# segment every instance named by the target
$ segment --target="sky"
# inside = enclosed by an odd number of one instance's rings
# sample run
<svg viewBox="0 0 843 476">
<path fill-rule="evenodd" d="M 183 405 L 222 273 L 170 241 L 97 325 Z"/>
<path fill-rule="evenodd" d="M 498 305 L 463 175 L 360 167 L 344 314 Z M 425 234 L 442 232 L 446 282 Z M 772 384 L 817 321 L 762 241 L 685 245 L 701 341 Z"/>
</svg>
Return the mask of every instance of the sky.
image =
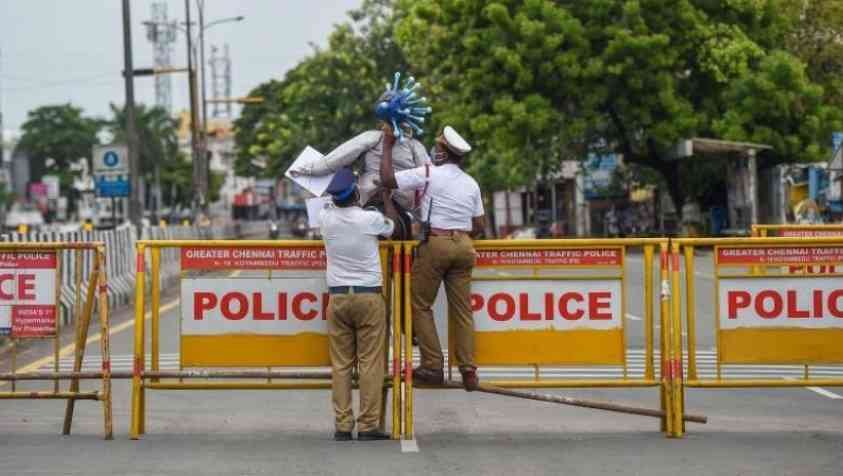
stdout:
<svg viewBox="0 0 843 476">
<path fill-rule="evenodd" d="M 0 105 L 6 137 L 18 130 L 25 121 L 28 111 L 43 105 L 71 103 L 82 108 L 87 115 L 109 117 L 109 103 L 122 104 L 125 100 L 125 91 L 121 73 L 123 65 L 122 0 L 0 0 Z M 347 19 L 347 11 L 359 6 L 362 0 L 205 0 L 205 22 L 242 15 L 244 21 L 215 25 L 205 31 L 206 63 L 211 54 L 211 45 L 229 44 L 232 63 L 232 96 L 245 96 L 253 87 L 271 78 L 278 78 L 312 51 L 311 43 L 324 46 L 334 25 Z M 184 22 L 185 14 L 184 0 L 131 0 L 131 24 L 134 68 L 151 67 L 153 63 L 153 49 L 142 22 L 150 19 L 152 3 L 165 2 L 169 18 Z M 187 107 L 188 86 L 185 74 L 173 74 L 171 85 L 174 112 Z M 150 77 L 135 77 L 135 97 L 137 103 L 155 104 L 154 79 Z M 172 55 L 173 66 L 187 66 L 185 33 L 179 32 Z M 191 0 L 192 22 L 196 16 L 196 0 Z M 207 95 L 211 96 L 210 80 Z"/>
</svg>

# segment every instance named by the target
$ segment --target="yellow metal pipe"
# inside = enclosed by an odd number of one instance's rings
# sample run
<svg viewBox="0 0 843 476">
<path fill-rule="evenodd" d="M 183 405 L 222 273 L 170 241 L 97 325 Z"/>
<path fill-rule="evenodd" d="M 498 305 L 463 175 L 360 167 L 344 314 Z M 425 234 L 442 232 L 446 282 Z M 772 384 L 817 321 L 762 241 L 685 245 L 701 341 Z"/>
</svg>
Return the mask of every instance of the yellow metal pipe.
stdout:
<svg viewBox="0 0 843 476">
<path fill-rule="evenodd" d="M 141 373 L 144 368 L 145 357 L 144 352 L 144 310 L 145 281 L 144 258 L 146 246 L 140 242 L 136 249 L 137 259 L 135 301 L 134 366 L 134 376 L 132 380 L 132 396 L 130 434 L 130 438 L 135 440 L 139 438 L 141 433 L 142 408 L 141 403 L 142 394 L 144 390 L 141 379 Z"/>
<path fill-rule="evenodd" d="M 659 279 L 661 284 L 660 297 L 660 311 L 659 315 L 660 329 L 660 373 L 661 387 L 660 394 L 661 404 L 666 416 L 661 421 L 661 431 L 668 435 L 672 432 L 673 411 L 671 382 L 669 368 L 670 356 L 668 351 L 669 331 L 671 326 L 670 319 L 670 284 L 668 250 L 668 243 L 660 243 L 659 247 L 660 253 L 660 264 Z"/>
<path fill-rule="evenodd" d="M 826 379 L 819 378 L 815 379 L 785 380 L 787 379 L 766 379 L 702 380 L 689 380 L 685 382 L 685 387 L 702 388 L 786 388 L 815 386 L 822 387 L 838 387 L 843 386 L 843 379 Z"/>
<path fill-rule="evenodd" d="M 654 250 L 653 245 L 646 245 L 644 248 L 644 298 L 645 302 L 644 307 L 645 349 L 645 379 L 652 380 L 655 378 L 654 369 L 654 345 L 653 326 L 654 314 L 653 301 L 654 297 L 653 284 L 653 274 Z"/>
<path fill-rule="evenodd" d="M 688 362 L 688 379 L 697 379 L 696 339 L 695 304 L 695 273 L 694 250 L 693 246 L 684 246 L 685 270 L 686 296 L 687 344 Z"/>
<path fill-rule="evenodd" d="M 488 385 L 505 388 L 623 388 L 627 387 L 632 388 L 638 388 L 655 387 L 660 385 L 660 381 L 656 379 L 630 379 L 626 380 L 614 379 L 544 379 L 540 380 L 483 380 L 483 383 Z M 462 389 L 462 387 L 443 385 L 438 385 L 416 384 L 417 389 Z"/>
<path fill-rule="evenodd" d="M 103 403 L 104 419 L 104 437 L 107 441 L 113 439 L 112 401 L 111 384 L 111 373 L 109 325 L 109 304 L 107 290 L 107 281 L 105 255 L 105 245 L 98 247 L 96 253 L 99 270 L 96 276 L 99 291 L 98 312 L 100 320 L 100 352 L 102 360 L 102 371 L 103 373 L 101 399 Z"/>
<path fill-rule="evenodd" d="M 756 238 L 684 238 L 672 240 L 672 243 L 684 246 L 688 245 L 697 246 L 741 246 L 750 248 L 762 245 L 800 245 L 804 246 L 813 245 L 838 245 L 843 244 L 843 237 L 760 237 Z"/>
<path fill-rule="evenodd" d="M 402 255 L 400 245 L 394 244 L 392 248 L 391 279 L 390 285 L 392 290 L 391 297 L 391 318 L 393 338 L 392 343 L 392 426 L 391 436 L 393 440 L 401 439 L 401 410 L 402 406 L 400 372 L 401 352 L 401 319 L 402 315 L 400 298 L 401 272 L 400 260 Z"/>
<path fill-rule="evenodd" d="M 151 257 L 151 302 L 150 306 L 151 312 L 151 367 L 154 372 L 159 370 L 160 308 L 160 256 L 161 250 L 157 248 L 150 249 Z M 153 378 L 152 381 L 157 382 L 158 378 Z"/>
<path fill-rule="evenodd" d="M 98 392 L 94 391 L 95 392 L 0 392 L 0 399 L 63 399 L 86 400 L 98 400 L 100 397 Z"/>
<path fill-rule="evenodd" d="M 54 297 L 55 301 L 55 334 L 53 337 L 53 343 L 54 371 L 58 373 L 60 364 L 61 330 L 61 315 L 60 310 L 62 282 L 62 261 L 63 255 L 60 251 L 56 251 L 56 260 L 55 293 Z M 54 392 L 59 393 L 59 381 L 57 378 L 54 382 Z"/>
<path fill-rule="evenodd" d="M 672 358 L 672 386 L 674 411 L 673 416 L 673 437 L 682 437 L 684 430 L 684 414 L 682 366 L 681 311 L 680 261 L 679 256 L 679 244 L 673 241 L 671 252 L 672 300 L 671 352 Z"/>
<path fill-rule="evenodd" d="M 285 389 L 290 390 L 318 390 L 331 389 L 331 382 L 276 382 L 271 383 L 261 382 L 172 382 L 147 383 L 143 385 L 145 389 L 164 390 L 281 390 Z"/>
<path fill-rule="evenodd" d="M 404 439 L 411 440 L 414 436 L 414 403 L 412 371 L 413 359 L 413 345 L 412 341 L 413 331 L 412 325 L 411 274 L 411 260 L 413 249 L 413 245 L 405 243 L 403 247 L 403 257 L 402 264 L 404 292 L 403 294 L 404 308 L 404 348 L 405 352 L 404 371 L 404 385 L 405 391 L 404 404 L 405 408 L 404 431 Z"/>
</svg>

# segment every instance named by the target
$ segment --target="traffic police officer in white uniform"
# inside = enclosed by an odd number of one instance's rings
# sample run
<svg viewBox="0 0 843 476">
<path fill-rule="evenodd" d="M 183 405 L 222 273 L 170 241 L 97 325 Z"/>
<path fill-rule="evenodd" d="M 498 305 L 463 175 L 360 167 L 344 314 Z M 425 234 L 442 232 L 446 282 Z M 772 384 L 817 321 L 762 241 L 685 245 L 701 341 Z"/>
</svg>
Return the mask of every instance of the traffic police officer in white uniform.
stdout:
<svg viewBox="0 0 843 476">
<path fill-rule="evenodd" d="M 444 280 L 447 296 L 449 317 L 455 325 L 455 359 L 461 373 L 464 387 L 470 391 L 476 389 L 478 381 L 474 359 L 474 336 L 473 319 L 470 303 L 471 277 L 475 261 L 472 237 L 481 234 L 485 227 L 484 211 L 480 189 L 476 181 L 461 169 L 464 157 L 472 147 L 449 125 L 437 139 L 434 166 L 424 166 L 394 173 L 391 150 L 395 140 L 388 129 L 384 134 L 384 152 L 381 164 L 381 182 L 385 187 L 403 190 L 418 190 L 422 192 L 422 219 L 428 222 L 429 236 L 419 247 L 412 267 L 412 292 L 413 324 L 421 352 L 421 366 L 413 371 L 413 378 L 423 383 L 437 384 L 444 381 L 442 348 L 436 330 L 432 309 L 440 285 Z"/>
<path fill-rule="evenodd" d="M 388 435 L 378 429 L 383 395 L 386 325 L 385 304 L 382 292 L 383 281 L 377 236 L 389 237 L 395 224 L 379 212 L 361 209 L 359 205 L 359 193 L 354 175 L 347 167 L 338 171 L 327 189 L 333 200 L 333 205 L 321 211 L 321 230 L 327 254 L 327 282 L 330 293 L 328 312 L 329 342 L 332 371 L 333 404 L 335 415 L 335 440 L 346 441 L 353 439 L 351 432 L 355 425 L 352 403 L 352 371 L 355 360 L 358 364 L 360 396 L 360 412 L 357 420 L 358 440 L 365 441 L 390 439 Z"/>
</svg>

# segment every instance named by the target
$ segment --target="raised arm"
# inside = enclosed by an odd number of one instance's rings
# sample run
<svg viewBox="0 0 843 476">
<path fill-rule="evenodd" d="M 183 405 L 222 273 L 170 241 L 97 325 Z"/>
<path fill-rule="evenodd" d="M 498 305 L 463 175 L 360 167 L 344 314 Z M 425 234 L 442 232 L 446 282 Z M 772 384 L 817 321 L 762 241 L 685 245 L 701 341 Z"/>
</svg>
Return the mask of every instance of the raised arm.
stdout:
<svg viewBox="0 0 843 476">
<path fill-rule="evenodd" d="M 398 188 L 395 176 L 393 164 L 393 148 L 396 139 L 390 126 L 386 125 L 383 128 L 383 156 L 380 162 L 380 181 L 383 187 L 390 189 L 394 189 Z"/>
</svg>

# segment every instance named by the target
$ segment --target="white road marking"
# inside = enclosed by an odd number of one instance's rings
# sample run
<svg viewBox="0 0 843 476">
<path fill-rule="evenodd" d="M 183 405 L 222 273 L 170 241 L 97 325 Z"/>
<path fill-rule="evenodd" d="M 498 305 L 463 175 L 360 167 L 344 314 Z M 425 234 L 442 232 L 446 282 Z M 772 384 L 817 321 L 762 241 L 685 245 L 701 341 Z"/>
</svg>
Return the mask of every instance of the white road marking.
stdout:
<svg viewBox="0 0 843 476">
<path fill-rule="evenodd" d="M 401 440 L 401 453 L 417 453 L 420 451 L 416 439 L 410 440 Z"/>
<path fill-rule="evenodd" d="M 628 313 L 627 312 L 626 317 L 628 319 L 636 321 L 641 321 L 642 319 L 641 317 Z"/>
<path fill-rule="evenodd" d="M 843 396 L 827 390 L 820 387 L 815 387 L 804 387 L 807 389 L 831 399 L 843 399 Z"/>
</svg>

